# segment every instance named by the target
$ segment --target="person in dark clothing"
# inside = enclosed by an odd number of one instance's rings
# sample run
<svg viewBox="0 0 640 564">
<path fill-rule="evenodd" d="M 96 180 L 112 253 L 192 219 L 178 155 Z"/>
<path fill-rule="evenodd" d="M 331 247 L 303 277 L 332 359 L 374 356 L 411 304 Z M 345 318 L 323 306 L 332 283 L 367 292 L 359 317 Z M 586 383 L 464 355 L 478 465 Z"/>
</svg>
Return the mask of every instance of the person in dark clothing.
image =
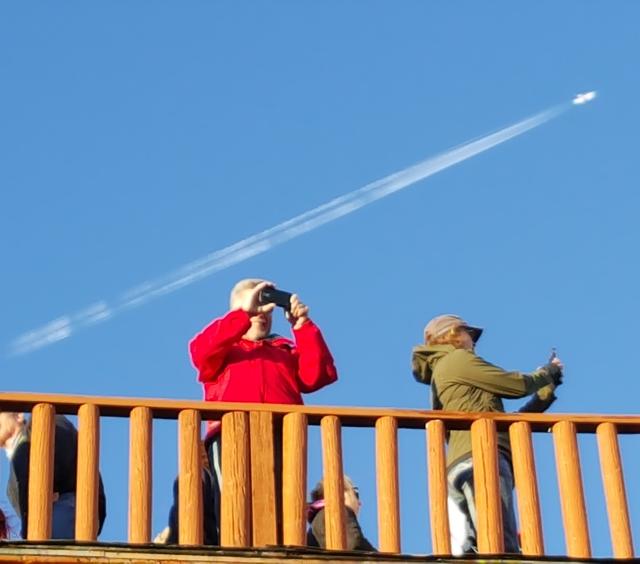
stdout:
<svg viewBox="0 0 640 564">
<path fill-rule="evenodd" d="M 218 526 L 219 518 L 216 514 L 216 508 L 219 507 L 219 501 L 216 497 L 217 492 L 213 476 L 206 465 L 202 470 L 202 490 L 203 502 L 202 507 L 203 513 L 202 517 L 203 523 L 203 544 L 207 545 L 214 546 L 219 544 Z M 173 504 L 170 510 L 168 520 L 168 526 L 160 533 L 156 537 L 153 541 L 159 544 L 178 544 L 179 540 L 179 479 L 176 478 L 173 485 Z"/>
<path fill-rule="evenodd" d="M 52 539 L 73 539 L 75 535 L 76 484 L 77 474 L 77 431 L 71 422 L 65 416 L 56 415 L 55 422 L 52 525 Z M 27 538 L 28 514 L 28 495 L 30 448 L 32 427 L 30 420 L 26 422 L 22 413 L 0 412 L 0 447 L 4 448 L 10 463 L 9 477 L 7 488 L 7 498 L 21 520 L 21 538 Z M 98 510 L 98 532 L 101 532 L 106 516 L 106 498 L 101 477 L 99 483 Z"/>
<path fill-rule="evenodd" d="M 351 550 L 376 552 L 376 548 L 367 540 L 362 531 L 357 518 L 361 505 L 358 489 L 347 476 L 344 475 L 345 503 L 346 549 Z M 313 547 L 326 548 L 325 509 L 323 482 L 321 480 L 311 492 L 311 501 L 308 508 L 308 519 L 310 527 L 307 533 L 307 545 Z"/>
</svg>

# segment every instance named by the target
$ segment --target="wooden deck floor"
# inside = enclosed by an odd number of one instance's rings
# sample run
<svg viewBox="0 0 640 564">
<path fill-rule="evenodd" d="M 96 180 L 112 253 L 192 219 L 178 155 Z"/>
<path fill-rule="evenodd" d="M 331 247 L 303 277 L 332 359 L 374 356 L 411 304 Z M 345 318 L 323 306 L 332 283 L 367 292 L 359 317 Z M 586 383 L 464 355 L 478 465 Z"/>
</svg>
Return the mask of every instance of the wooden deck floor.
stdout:
<svg viewBox="0 0 640 564">
<path fill-rule="evenodd" d="M 324 564 L 328 562 L 351 563 L 399 563 L 438 562 L 443 563 L 458 562 L 481 562 L 485 564 L 503 562 L 520 563 L 525 564 L 531 562 L 615 562 L 601 559 L 585 560 L 546 557 L 538 559 L 527 559 L 515 557 L 499 558 L 466 558 L 456 559 L 427 556 L 392 555 L 349 552 L 325 551 L 295 548 L 237 549 L 209 548 L 194 548 L 159 545 L 138 545 L 83 543 L 67 544 L 59 542 L 39 543 L 17 542 L 0 542 L 0 563 L 86 564 L 141 564 L 148 563 L 173 564 L 177 562 L 200 563 L 255 563 L 262 562 L 272 564 L 301 562 L 305 564 Z"/>
</svg>

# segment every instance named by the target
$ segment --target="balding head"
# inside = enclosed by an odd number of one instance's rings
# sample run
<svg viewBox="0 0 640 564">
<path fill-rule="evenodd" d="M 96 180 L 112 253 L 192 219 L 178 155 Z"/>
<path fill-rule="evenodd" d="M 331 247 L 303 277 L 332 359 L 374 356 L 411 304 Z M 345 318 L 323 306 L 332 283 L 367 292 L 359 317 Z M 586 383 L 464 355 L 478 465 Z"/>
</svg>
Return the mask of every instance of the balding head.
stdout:
<svg viewBox="0 0 640 564">
<path fill-rule="evenodd" d="M 236 283 L 231 291 L 230 296 L 230 309 L 237 309 L 239 306 L 240 298 L 244 291 L 255 288 L 259 284 L 265 280 L 254 278 L 247 278 L 240 281 Z"/>
</svg>

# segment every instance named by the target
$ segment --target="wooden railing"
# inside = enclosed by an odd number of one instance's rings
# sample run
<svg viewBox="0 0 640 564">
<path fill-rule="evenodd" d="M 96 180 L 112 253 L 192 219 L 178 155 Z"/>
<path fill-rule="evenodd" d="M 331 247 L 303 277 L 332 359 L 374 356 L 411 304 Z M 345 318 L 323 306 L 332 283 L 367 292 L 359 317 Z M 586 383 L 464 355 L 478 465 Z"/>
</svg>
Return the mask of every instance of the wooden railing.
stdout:
<svg viewBox="0 0 640 564">
<path fill-rule="evenodd" d="M 483 555 L 504 553 L 498 472 L 497 431 L 509 431 L 523 555 L 544 556 L 543 529 L 531 433 L 552 431 L 567 555 L 578 559 L 592 556 L 577 439 L 577 433 L 596 434 L 614 558 L 630 558 L 635 556 L 617 434 L 640 434 L 640 417 L 539 414 L 477 414 L 414 410 L 296 406 L 6 393 L 0 395 L 0 411 L 31 411 L 32 421 L 28 519 L 28 540 L 47 540 L 51 534 L 54 428 L 56 413 L 78 415 L 78 458 L 76 539 L 95 542 L 98 526 L 98 480 L 100 421 L 102 417 L 130 418 L 129 477 L 129 543 L 148 543 L 151 539 L 152 420 L 177 418 L 179 431 L 179 543 L 187 546 L 202 544 L 201 420 L 222 418 L 222 455 L 221 546 L 230 547 L 278 545 L 278 523 L 282 523 L 282 544 L 300 546 L 306 543 L 307 433 L 309 424 L 320 426 L 325 490 L 326 539 L 329 550 L 346 547 L 343 502 L 342 426 L 375 428 L 379 550 L 395 554 L 401 551 L 398 457 L 398 429 L 426 429 L 430 525 L 434 555 L 451 554 L 447 508 L 445 440 L 447 430 L 470 430 L 474 461 L 478 548 Z M 282 433 L 282 484 L 276 484 L 274 430 Z M 275 519 L 279 490 L 282 496 L 282 516 Z"/>
</svg>

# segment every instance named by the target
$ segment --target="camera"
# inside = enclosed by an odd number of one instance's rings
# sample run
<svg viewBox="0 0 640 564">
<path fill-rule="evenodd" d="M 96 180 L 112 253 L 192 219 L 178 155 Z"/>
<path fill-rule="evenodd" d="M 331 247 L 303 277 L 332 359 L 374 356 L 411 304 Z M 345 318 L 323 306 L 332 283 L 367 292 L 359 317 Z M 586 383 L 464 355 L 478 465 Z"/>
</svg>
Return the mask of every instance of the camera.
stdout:
<svg viewBox="0 0 640 564">
<path fill-rule="evenodd" d="M 262 305 L 273 303 L 277 306 L 282 308 L 287 311 L 290 311 L 291 306 L 290 301 L 292 293 L 276 289 L 272 287 L 266 287 L 260 291 L 259 298 L 259 303 Z"/>
</svg>

